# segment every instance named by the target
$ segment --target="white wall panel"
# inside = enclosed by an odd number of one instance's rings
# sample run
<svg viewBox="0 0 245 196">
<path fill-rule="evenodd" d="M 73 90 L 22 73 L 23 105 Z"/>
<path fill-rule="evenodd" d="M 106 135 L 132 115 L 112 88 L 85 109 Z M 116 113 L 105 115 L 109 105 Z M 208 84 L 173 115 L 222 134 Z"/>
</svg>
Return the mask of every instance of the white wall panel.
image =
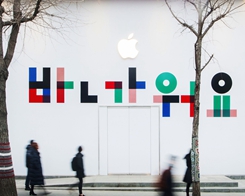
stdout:
<svg viewBox="0 0 245 196">
<path fill-rule="evenodd" d="M 129 132 L 129 127 L 128 108 L 126 107 L 109 107 L 108 110 L 108 115 L 107 119 L 108 125 L 108 134 L 107 132 L 108 142 L 107 148 L 108 154 L 108 174 L 128 174 L 129 172 L 129 165 L 130 159 L 129 154 L 130 150 L 129 137 L 130 139 Z"/>
<path fill-rule="evenodd" d="M 100 174 L 106 175 L 109 174 L 151 174 L 155 175 L 159 174 L 159 123 L 157 123 L 159 116 L 157 107 L 148 107 L 144 106 L 130 107 L 113 107 L 101 107 L 100 118 L 107 122 L 107 126 L 103 123 L 99 129 L 100 131 L 99 135 L 101 135 L 99 143 L 101 144 L 99 149 L 100 155 Z M 104 109 L 107 108 L 107 111 Z M 107 129 L 107 132 L 104 130 Z"/>
<path fill-rule="evenodd" d="M 99 155 L 98 173 L 100 175 L 107 175 L 108 171 L 107 162 L 108 157 L 107 146 L 108 141 L 107 132 L 108 128 L 107 117 L 107 107 L 99 107 L 99 141 L 98 139 L 99 146 L 99 152 L 98 157 Z"/>
<path fill-rule="evenodd" d="M 151 172 L 151 122 L 151 118 L 150 107 L 130 107 L 129 110 L 129 127 L 130 139 L 129 137 L 130 143 L 130 152 L 129 150 L 130 158 L 130 174 L 150 174 Z"/>
<path fill-rule="evenodd" d="M 151 174 L 156 174 L 167 165 L 170 154 L 178 157 L 173 172 L 183 176 L 186 168 L 183 158 L 191 146 L 192 118 L 189 113 L 189 103 L 170 103 L 170 117 L 162 117 L 162 104 L 153 102 L 153 95 L 165 95 L 156 88 L 155 81 L 159 74 L 166 72 L 172 73 L 177 78 L 177 87 L 168 95 L 190 95 L 190 81 L 195 81 L 194 58 L 193 54 L 195 38 L 190 32 L 182 30 L 167 8 L 163 0 L 156 1 L 148 0 L 142 1 L 104 0 L 102 1 L 85 1 L 69 7 L 69 15 L 73 14 L 77 19 L 75 23 L 64 29 L 58 31 L 64 33 L 62 36 L 50 30 L 48 36 L 43 33 L 48 31 L 34 27 L 32 22 L 30 28 L 22 27 L 14 58 L 9 68 L 9 77 L 7 83 L 7 100 L 9 133 L 14 167 L 16 175 L 26 175 L 25 158 L 25 147 L 32 138 L 39 143 L 43 166 L 44 175 L 75 175 L 70 166 L 70 162 L 80 144 L 84 147 L 85 170 L 87 175 L 108 174 L 108 126 L 107 107 L 151 107 L 151 159 Z M 244 55 L 245 47 L 245 11 L 233 15 L 234 19 L 228 21 L 229 28 L 221 22 L 209 33 L 204 41 L 204 49 L 215 56 L 215 61 L 211 61 L 202 73 L 199 138 L 200 164 L 201 175 L 227 174 L 245 175 L 245 156 L 242 156 L 245 145 L 245 126 L 243 122 L 245 118 L 245 94 L 244 87 L 245 59 Z M 211 83 L 213 76 L 220 72 L 224 72 L 230 75 L 233 83 L 230 91 L 224 94 L 230 96 L 230 108 L 237 110 L 237 117 L 207 117 L 207 110 L 213 109 L 213 95 L 220 95 L 213 90 Z M 42 71 L 43 67 L 51 68 L 51 103 L 29 103 L 29 67 L 37 68 L 38 80 L 42 80 Z M 135 47 L 140 51 L 136 59 L 121 59 L 117 49 L 117 44 L 122 39 L 127 39 L 130 33 L 134 33 L 133 38 L 139 41 Z M 64 81 L 74 81 L 74 89 L 65 89 L 65 103 L 57 103 L 57 67 L 64 67 L 65 71 Z M 136 81 L 145 81 L 146 89 L 136 89 L 136 103 L 129 103 L 129 68 L 136 68 Z M 89 95 L 98 95 L 98 103 L 80 103 L 80 96 L 81 92 L 80 81 L 88 82 Z M 115 103 L 115 89 L 105 89 L 105 81 L 117 81 L 122 82 L 122 103 Z M 176 1 L 173 7 L 177 10 L 184 10 L 182 1 Z M 188 11 L 188 18 L 194 17 Z M 68 23 L 60 21 L 64 27 Z"/>
</svg>

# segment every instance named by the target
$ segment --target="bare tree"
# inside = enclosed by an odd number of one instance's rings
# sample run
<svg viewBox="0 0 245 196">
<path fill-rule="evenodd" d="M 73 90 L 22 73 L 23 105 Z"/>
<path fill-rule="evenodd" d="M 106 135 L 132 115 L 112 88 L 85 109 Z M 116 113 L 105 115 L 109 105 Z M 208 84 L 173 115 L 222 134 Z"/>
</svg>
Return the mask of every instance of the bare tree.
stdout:
<svg viewBox="0 0 245 196">
<path fill-rule="evenodd" d="M 14 55 L 18 37 L 20 30 L 22 24 L 26 24 L 31 22 L 35 25 L 39 25 L 52 28 L 53 23 L 50 21 L 60 21 L 60 25 L 62 25 L 62 17 L 67 18 L 63 15 L 67 14 L 67 10 L 70 4 L 76 2 L 75 0 L 0 0 L 0 70 L 0 195 L 9 196 L 17 196 L 17 193 L 11 153 L 9 138 L 9 133 L 7 119 L 6 94 L 6 82 L 8 78 L 8 69 L 10 65 Z M 58 15 L 53 13 L 49 13 L 51 7 L 53 7 L 61 9 L 57 11 Z M 3 38 L 7 38 L 6 40 Z"/>
<path fill-rule="evenodd" d="M 177 21 L 183 28 L 188 30 L 193 33 L 196 38 L 194 45 L 195 82 L 194 105 L 194 115 L 192 127 L 192 157 L 194 161 L 192 168 L 193 190 L 193 196 L 200 196 L 200 179 L 198 142 L 199 140 L 199 123 L 200 101 L 201 73 L 214 57 L 214 55 L 208 54 L 206 50 L 205 52 L 208 56 L 207 60 L 203 64 L 202 60 L 203 42 L 204 38 L 216 23 L 220 21 L 224 22 L 224 19 L 234 13 L 234 11 L 241 7 L 245 4 L 244 1 L 232 0 L 185 0 L 181 3 L 185 5 L 186 12 L 192 12 L 193 10 L 196 14 L 196 21 L 194 18 L 194 22 L 186 21 L 188 20 L 182 18 L 173 11 L 170 0 L 165 0 L 166 4 L 170 11 L 173 16 Z"/>
</svg>

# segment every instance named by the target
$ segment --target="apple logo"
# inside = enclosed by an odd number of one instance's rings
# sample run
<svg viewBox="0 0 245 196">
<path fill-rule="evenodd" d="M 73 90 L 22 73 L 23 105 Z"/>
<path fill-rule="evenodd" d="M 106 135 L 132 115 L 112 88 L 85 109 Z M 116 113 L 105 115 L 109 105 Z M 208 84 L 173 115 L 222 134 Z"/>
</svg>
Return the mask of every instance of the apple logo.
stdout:
<svg viewBox="0 0 245 196">
<path fill-rule="evenodd" d="M 128 39 L 123 39 L 118 42 L 118 51 L 120 55 L 123 59 L 129 58 L 133 58 L 132 59 L 136 57 L 137 56 L 139 52 L 136 48 L 136 43 L 139 42 L 135 39 L 132 39 L 132 38 L 134 34 L 132 32 L 128 37 Z"/>
</svg>

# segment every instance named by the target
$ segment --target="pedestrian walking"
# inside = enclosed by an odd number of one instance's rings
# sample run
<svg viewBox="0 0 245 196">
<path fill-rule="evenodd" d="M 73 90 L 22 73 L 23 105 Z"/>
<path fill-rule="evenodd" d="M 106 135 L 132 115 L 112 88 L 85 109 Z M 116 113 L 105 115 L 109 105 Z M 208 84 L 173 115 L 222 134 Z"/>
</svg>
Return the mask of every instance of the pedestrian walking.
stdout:
<svg viewBox="0 0 245 196">
<path fill-rule="evenodd" d="M 72 167 L 73 171 L 76 171 L 76 176 L 79 180 L 79 183 L 74 184 L 70 185 L 69 191 L 70 190 L 74 187 L 78 185 L 79 195 L 80 196 L 85 196 L 82 191 L 83 183 L 83 179 L 85 176 L 84 167 L 83 158 L 83 154 L 81 153 L 83 149 L 82 148 L 80 145 L 78 148 L 78 153 L 76 155 L 73 159 L 72 163 Z"/>
<path fill-rule="evenodd" d="M 84 168 L 83 159 L 83 154 L 80 152 L 82 152 L 82 148 L 80 145 L 78 148 L 78 152 L 76 156 L 77 158 L 77 164 L 78 168 L 77 166 L 76 176 L 79 180 L 78 189 L 79 187 L 79 196 L 86 196 L 82 193 L 83 179 L 85 176 Z"/>
<path fill-rule="evenodd" d="M 168 169 L 164 170 L 161 176 L 160 183 L 160 189 L 162 192 L 162 196 L 173 196 L 173 186 L 172 175 L 171 171 L 173 166 L 174 165 L 170 164 Z"/>
<path fill-rule="evenodd" d="M 32 145 L 33 149 L 31 151 L 30 161 L 29 170 L 30 184 L 31 186 L 30 195 L 36 195 L 38 194 L 34 193 L 34 186 L 36 185 L 40 185 L 44 190 L 43 196 L 44 195 L 50 194 L 50 192 L 47 192 L 43 186 L 44 186 L 44 179 L 43 175 L 41 162 L 40 155 L 39 150 L 38 152 L 39 147 L 37 143 L 35 142 L 33 142 Z"/>
<path fill-rule="evenodd" d="M 185 155 L 184 159 L 186 159 L 186 164 L 187 168 L 184 176 L 183 181 L 184 182 L 186 183 L 186 196 L 189 196 L 189 189 L 192 183 L 191 166 L 192 168 L 191 163 L 191 149 L 189 153 Z"/>
<path fill-rule="evenodd" d="M 164 196 L 174 196 L 173 191 L 173 186 L 172 173 L 172 169 L 175 163 L 176 158 L 177 157 L 172 155 L 170 158 L 170 161 L 168 169 L 165 169 L 162 173 L 162 174 L 159 179 L 156 185 L 159 189 L 161 191 L 161 195 Z"/>
<path fill-rule="evenodd" d="M 25 190 L 29 191 L 30 189 L 30 183 L 29 170 L 30 164 L 31 150 L 34 148 L 31 146 L 34 141 L 35 140 L 31 140 L 29 144 L 27 145 L 26 150 L 26 160 L 27 174 L 25 182 Z"/>
</svg>

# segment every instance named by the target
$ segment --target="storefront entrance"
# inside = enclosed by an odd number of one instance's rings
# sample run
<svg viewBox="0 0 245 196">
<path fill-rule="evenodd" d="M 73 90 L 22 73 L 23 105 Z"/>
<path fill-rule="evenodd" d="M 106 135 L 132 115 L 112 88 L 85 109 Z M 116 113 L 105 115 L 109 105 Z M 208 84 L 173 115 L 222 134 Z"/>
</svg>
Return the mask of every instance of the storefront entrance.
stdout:
<svg viewBox="0 0 245 196">
<path fill-rule="evenodd" d="M 100 164 L 100 173 L 104 175 L 107 174 L 154 174 L 159 172 L 159 126 L 158 107 L 145 107 L 100 107 L 100 139 L 99 137 L 100 144 L 99 154 Z M 102 118 L 105 123 L 104 124 Z"/>
</svg>

